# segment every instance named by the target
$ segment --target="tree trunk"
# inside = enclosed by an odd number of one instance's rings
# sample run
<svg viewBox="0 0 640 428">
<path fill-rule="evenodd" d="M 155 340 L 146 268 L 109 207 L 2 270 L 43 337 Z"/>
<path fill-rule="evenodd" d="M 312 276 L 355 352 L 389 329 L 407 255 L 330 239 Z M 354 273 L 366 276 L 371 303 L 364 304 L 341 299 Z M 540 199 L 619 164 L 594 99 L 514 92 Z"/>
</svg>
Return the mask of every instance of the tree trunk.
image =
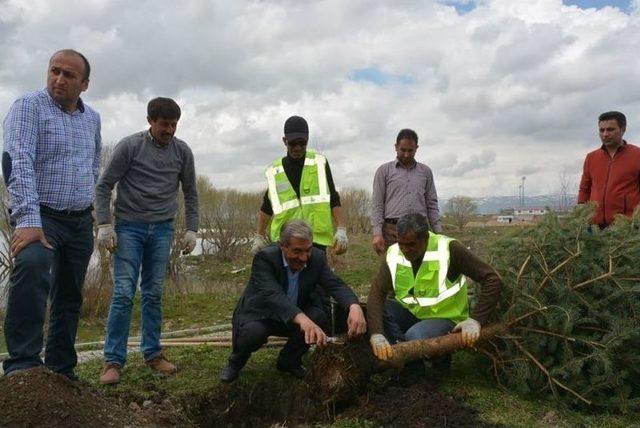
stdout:
<svg viewBox="0 0 640 428">
<path fill-rule="evenodd" d="M 460 333 L 455 333 L 428 339 L 424 339 L 398 343 L 392 346 L 394 353 L 393 358 L 386 364 L 383 363 L 381 369 L 385 366 L 401 367 L 408 362 L 428 357 L 449 353 L 453 351 L 464 347 Z M 479 341 L 488 340 L 499 334 L 506 332 L 507 328 L 501 324 L 493 324 L 482 328 Z"/>
</svg>

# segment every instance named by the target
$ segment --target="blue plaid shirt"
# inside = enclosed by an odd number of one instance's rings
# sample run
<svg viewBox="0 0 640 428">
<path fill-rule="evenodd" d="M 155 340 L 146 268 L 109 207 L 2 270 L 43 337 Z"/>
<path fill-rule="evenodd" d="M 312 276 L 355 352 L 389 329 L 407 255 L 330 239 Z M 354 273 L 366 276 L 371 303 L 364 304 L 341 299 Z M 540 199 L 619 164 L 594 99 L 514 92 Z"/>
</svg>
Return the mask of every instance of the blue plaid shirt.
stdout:
<svg viewBox="0 0 640 428">
<path fill-rule="evenodd" d="M 67 112 L 44 90 L 27 94 L 14 102 L 3 123 L 4 149 L 2 161 L 4 179 L 8 189 L 11 209 L 11 216 L 17 227 L 41 227 L 40 204 L 54 209 L 79 211 L 87 208 L 93 203 L 95 195 L 94 187 L 98 177 L 101 147 L 100 120 L 99 114 L 79 100 L 77 109 L 72 113 Z"/>
</svg>

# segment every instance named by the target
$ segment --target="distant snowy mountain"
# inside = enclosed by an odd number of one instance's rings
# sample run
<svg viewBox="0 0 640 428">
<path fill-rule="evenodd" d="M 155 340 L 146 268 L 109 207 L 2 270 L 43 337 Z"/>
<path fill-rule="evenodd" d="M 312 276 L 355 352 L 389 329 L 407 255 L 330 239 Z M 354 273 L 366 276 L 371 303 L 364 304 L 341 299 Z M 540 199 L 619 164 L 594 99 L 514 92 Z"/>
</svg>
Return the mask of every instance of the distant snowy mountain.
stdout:
<svg viewBox="0 0 640 428">
<path fill-rule="evenodd" d="M 503 209 L 515 208 L 520 206 L 520 200 L 518 196 L 490 196 L 488 197 L 473 198 L 477 205 L 479 214 L 494 214 L 498 213 Z M 548 207 L 554 210 L 560 209 L 563 205 L 561 195 L 538 195 L 534 196 L 526 196 L 524 202 L 524 206 L 529 207 Z M 568 205 L 574 205 L 577 199 L 577 195 L 569 195 L 564 198 L 568 201 Z M 441 212 L 445 212 L 445 207 L 448 200 L 444 199 L 439 201 Z"/>
</svg>

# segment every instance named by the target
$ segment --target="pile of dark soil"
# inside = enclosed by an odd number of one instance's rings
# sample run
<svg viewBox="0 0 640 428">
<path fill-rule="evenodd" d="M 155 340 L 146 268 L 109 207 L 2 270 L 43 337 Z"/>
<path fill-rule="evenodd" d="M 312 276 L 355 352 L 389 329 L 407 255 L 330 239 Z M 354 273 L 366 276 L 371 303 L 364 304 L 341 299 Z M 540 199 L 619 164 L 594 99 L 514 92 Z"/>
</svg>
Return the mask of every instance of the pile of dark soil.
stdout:
<svg viewBox="0 0 640 428">
<path fill-rule="evenodd" d="M 4 377 L 0 378 L 0 426 L 59 427 L 114 427 L 147 425 L 166 426 L 191 426 L 190 421 L 167 400 L 157 403 L 150 401 L 139 405 L 134 402 L 130 403 L 105 396 L 90 386 L 79 382 L 71 382 L 65 377 L 50 371 L 42 366 L 22 372 L 8 378 Z"/>
<path fill-rule="evenodd" d="M 266 379 L 248 383 L 237 382 L 230 385 L 217 385 L 208 392 L 182 397 L 178 406 L 174 406 L 170 398 L 160 392 L 149 398 L 126 396 L 110 397 L 86 384 L 73 382 L 44 368 L 36 368 L 8 378 L 0 378 L 0 426 L 96 427 L 147 426 L 182 426 L 268 427 L 276 425 L 309 426 L 318 423 L 331 423 L 337 418 L 352 418 L 365 419 L 385 427 L 431 427 L 436 426 L 481 427 L 495 426 L 482 421 L 475 410 L 462 403 L 460 399 L 439 392 L 435 383 L 426 381 L 409 387 L 402 387 L 392 380 L 368 386 L 368 391 L 347 408 L 334 406 L 319 400 L 314 388 L 303 382 L 293 382 L 283 377 Z"/>
<path fill-rule="evenodd" d="M 386 381 L 370 384 L 365 394 L 347 404 L 334 405 L 320 401 L 316 391 L 318 385 L 311 386 L 303 382 L 295 384 L 279 380 L 261 381 L 248 384 L 236 383 L 215 388 L 206 396 L 187 397 L 184 405 L 191 420 L 198 426 L 254 427 L 291 426 L 310 426 L 330 424 L 337 419 L 356 419 L 372 421 L 374 426 L 411 428 L 432 427 L 499 427 L 481 420 L 476 410 L 463 403 L 463 398 L 438 392 L 437 379 L 426 380 L 408 387 L 400 386 L 396 379 L 387 379 Z"/>
<path fill-rule="evenodd" d="M 369 420 L 386 427 L 418 428 L 423 427 L 500 427 L 501 425 L 491 424 L 480 419 L 476 410 L 462 403 L 462 398 L 440 393 L 436 383 L 426 380 L 405 388 L 392 381 L 371 390 L 367 396 L 361 397 L 362 404 L 350 408 L 341 414 L 339 418 L 356 418 Z"/>
</svg>

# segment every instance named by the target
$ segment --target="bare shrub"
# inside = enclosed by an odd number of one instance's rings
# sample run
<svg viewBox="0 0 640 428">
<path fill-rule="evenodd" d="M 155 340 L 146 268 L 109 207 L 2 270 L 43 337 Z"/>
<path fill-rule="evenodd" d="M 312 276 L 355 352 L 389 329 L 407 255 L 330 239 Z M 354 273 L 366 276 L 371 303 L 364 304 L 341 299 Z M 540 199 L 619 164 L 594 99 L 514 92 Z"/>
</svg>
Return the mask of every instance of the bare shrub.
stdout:
<svg viewBox="0 0 640 428">
<path fill-rule="evenodd" d="M 228 261 L 233 259 L 242 251 L 246 251 L 246 248 L 255 229 L 255 213 L 260 204 L 262 195 L 258 193 L 252 193 L 242 192 L 230 189 L 215 189 L 206 177 L 198 177 L 198 187 L 200 203 L 200 233 L 202 240 L 202 251 L 204 255 L 212 255 L 221 260 Z"/>
<path fill-rule="evenodd" d="M 5 300 L 8 287 L 5 286 L 8 282 L 9 277 L 12 271 L 14 262 L 11 253 L 10 246 L 12 231 L 8 209 L 7 191 L 3 181 L 0 185 L 0 240 L 3 242 L 0 242 L 0 301 Z"/>
<path fill-rule="evenodd" d="M 97 222 L 94 222 L 94 250 L 88 268 L 83 288 L 83 295 L 82 316 L 99 318 L 107 316 L 110 302 L 112 285 L 111 264 L 111 254 L 106 250 L 99 247 L 97 241 Z M 115 147 L 113 144 L 105 144 L 102 148 L 100 167 L 99 174 L 102 175 L 112 157 Z M 111 208 L 115 200 L 115 192 L 111 200 Z"/>
<path fill-rule="evenodd" d="M 85 280 L 83 291 L 83 297 L 82 316 L 92 318 L 103 318 L 107 316 L 110 304 L 112 285 L 113 281 L 111 271 L 111 254 L 105 249 L 101 248 L 96 244 Z"/>
<path fill-rule="evenodd" d="M 366 190 L 353 188 L 349 188 L 340 192 L 340 196 L 343 213 L 346 219 L 348 230 L 352 233 L 371 233 L 371 227 L 370 214 L 371 194 Z"/>
<path fill-rule="evenodd" d="M 460 230 L 462 230 L 475 214 L 477 210 L 477 205 L 472 198 L 465 196 L 455 196 L 448 200 L 445 207 L 446 217 L 447 221 L 455 226 Z"/>
</svg>

